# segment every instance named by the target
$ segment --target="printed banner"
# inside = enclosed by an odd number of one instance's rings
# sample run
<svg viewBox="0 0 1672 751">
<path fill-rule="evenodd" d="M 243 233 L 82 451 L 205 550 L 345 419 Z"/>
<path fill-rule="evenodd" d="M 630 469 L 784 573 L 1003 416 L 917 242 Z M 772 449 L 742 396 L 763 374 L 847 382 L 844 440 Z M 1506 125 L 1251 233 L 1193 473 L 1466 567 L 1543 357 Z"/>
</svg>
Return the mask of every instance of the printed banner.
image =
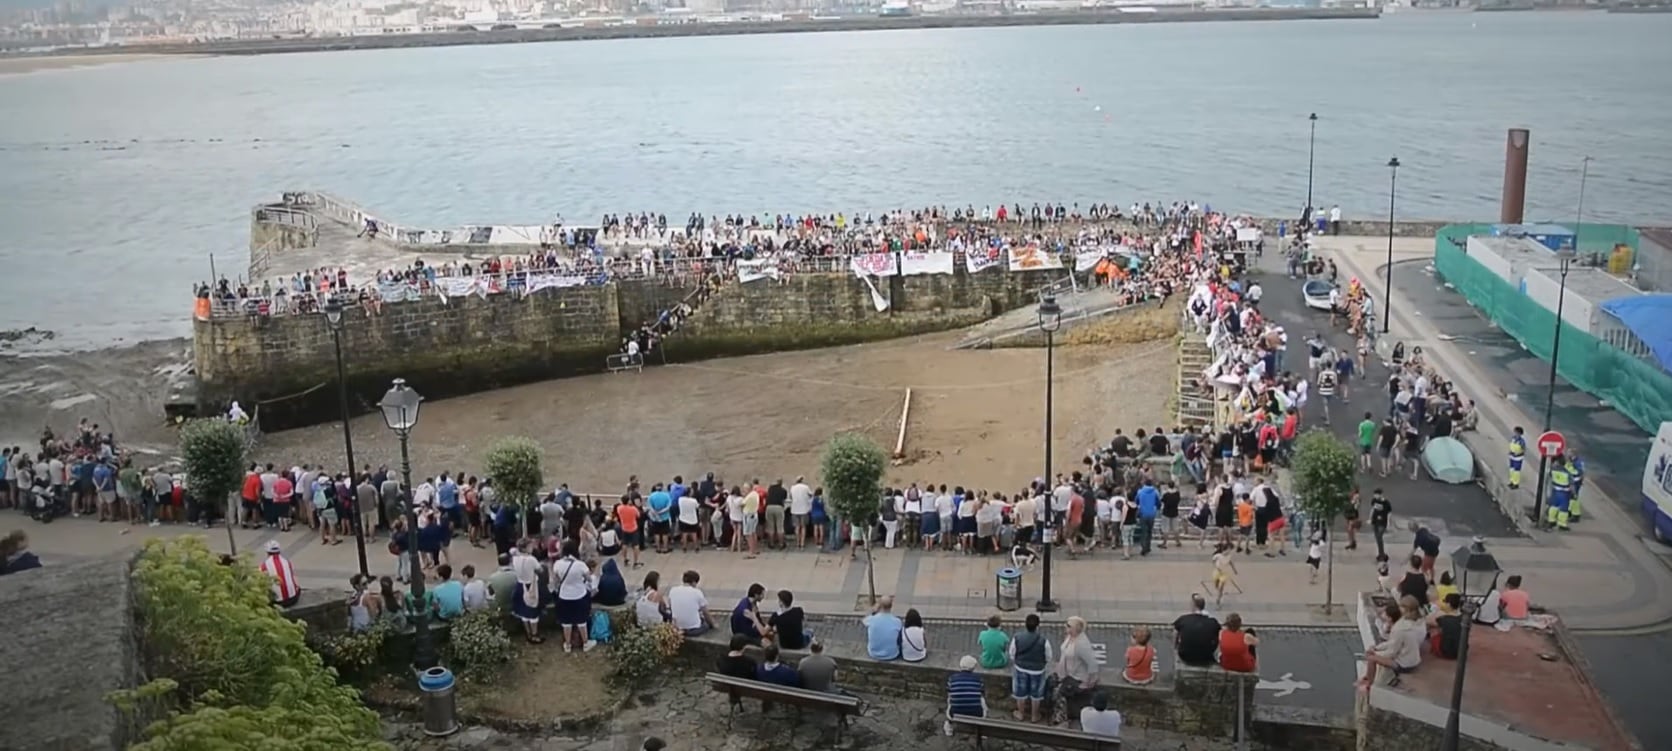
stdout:
<svg viewBox="0 0 1672 751">
<path fill-rule="evenodd" d="M 523 293 L 525 297 L 541 290 L 551 288 L 564 288 L 584 285 L 587 281 L 584 276 L 568 274 L 546 273 L 528 274 L 524 287 Z"/>
<path fill-rule="evenodd" d="M 1055 253 L 1042 249 L 1039 245 L 1031 243 L 1021 248 L 1011 248 L 1008 268 L 1012 271 L 1020 271 L 1042 269 L 1059 269 L 1063 268 L 1060 258 Z"/>
<path fill-rule="evenodd" d="M 411 301 L 420 299 L 421 293 L 417 285 L 402 281 L 387 281 L 378 283 L 378 294 L 381 300 L 387 303 Z"/>
<path fill-rule="evenodd" d="M 544 226 L 495 226 L 490 228 L 489 237 L 489 242 L 493 244 L 528 245 L 539 245 L 549 228 Z"/>
<path fill-rule="evenodd" d="M 486 299 L 492 286 L 492 280 L 488 278 L 466 277 L 440 277 L 434 280 L 433 285 L 438 295 L 445 304 L 452 297 L 461 297 L 474 294 Z"/>
<path fill-rule="evenodd" d="M 1236 229 L 1236 238 L 1239 243 L 1257 243 L 1261 238 L 1261 232 L 1258 228 L 1248 227 Z"/>
<path fill-rule="evenodd" d="M 1075 270 L 1083 272 L 1093 270 L 1099 262 L 1105 258 L 1105 252 L 1100 248 L 1095 249 L 1083 250 L 1076 253 L 1075 258 Z"/>
<path fill-rule="evenodd" d="M 857 275 L 862 276 L 891 277 L 897 275 L 898 270 L 895 253 L 871 253 L 852 256 L 850 260 L 850 269 Z"/>
<path fill-rule="evenodd" d="M 906 276 L 932 274 L 954 274 L 954 254 L 950 252 L 902 252 L 900 256 L 900 273 Z"/>
<path fill-rule="evenodd" d="M 976 273 L 999 265 L 1002 255 L 995 249 L 974 249 L 965 254 L 966 270 L 970 273 Z"/>
<path fill-rule="evenodd" d="M 739 260 L 736 264 L 739 281 L 745 283 L 768 278 L 775 280 L 780 279 L 780 272 L 777 259 L 755 259 L 751 260 Z"/>
</svg>

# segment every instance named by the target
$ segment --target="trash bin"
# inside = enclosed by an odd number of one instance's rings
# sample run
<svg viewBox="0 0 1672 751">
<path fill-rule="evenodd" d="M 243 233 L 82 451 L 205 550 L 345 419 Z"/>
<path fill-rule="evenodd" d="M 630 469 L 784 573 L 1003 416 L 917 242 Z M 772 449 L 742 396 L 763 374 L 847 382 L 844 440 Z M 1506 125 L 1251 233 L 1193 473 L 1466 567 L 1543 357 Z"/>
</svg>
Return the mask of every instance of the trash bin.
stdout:
<svg viewBox="0 0 1672 751">
<path fill-rule="evenodd" d="M 1020 570 L 1007 566 L 996 573 L 996 605 L 999 610 L 1007 612 L 1019 610 L 1022 604 L 1022 596 L 1021 592 L 1022 574 Z"/>
<path fill-rule="evenodd" d="M 433 667 L 420 672 L 418 679 L 422 694 L 423 722 L 423 729 L 426 734 L 432 736 L 447 736 L 457 731 L 456 710 L 455 681 L 454 675 L 447 669 L 442 667 Z"/>
</svg>

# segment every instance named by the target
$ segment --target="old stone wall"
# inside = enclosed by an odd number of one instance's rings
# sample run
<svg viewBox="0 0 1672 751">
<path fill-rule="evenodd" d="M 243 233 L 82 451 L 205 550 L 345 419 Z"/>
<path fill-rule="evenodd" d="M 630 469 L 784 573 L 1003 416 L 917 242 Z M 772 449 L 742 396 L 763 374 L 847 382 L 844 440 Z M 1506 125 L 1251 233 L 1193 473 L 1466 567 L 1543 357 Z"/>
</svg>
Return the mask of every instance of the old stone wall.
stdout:
<svg viewBox="0 0 1672 751">
<path fill-rule="evenodd" d="M 629 280 L 606 285 L 545 290 L 524 298 L 508 295 L 423 300 L 385 305 L 376 316 L 353 310 L 345 316 L 342 345 L 352 410 L 370 410 L 395 377 L 405 378 L 432 399 L 602 370 L 607 356 L 617 351 L 623 336 L 686 297 L 692 288 L 653 280 Z M 1033 303 L 1035 290 L 1063 272 L 991 272 L 899 277 L 878 282 L 879 292 L 892 302 L 889 311 L 876 311 L 867 285 L 850 274 L 809 274 L 723 286 L 666 343 L 664 356 L 681 361 L 871 341 L 967 326 L 1003 311 Z M 260 401 L 263 428 L 289 427 L 336 418 L 335 367 L 332 332 L 322 314 L 278 317 L 233 316 L 195 322 L 194 344 L 200 403 L 207 407 L 237 398 L 247 405 Z"/>
</svg>

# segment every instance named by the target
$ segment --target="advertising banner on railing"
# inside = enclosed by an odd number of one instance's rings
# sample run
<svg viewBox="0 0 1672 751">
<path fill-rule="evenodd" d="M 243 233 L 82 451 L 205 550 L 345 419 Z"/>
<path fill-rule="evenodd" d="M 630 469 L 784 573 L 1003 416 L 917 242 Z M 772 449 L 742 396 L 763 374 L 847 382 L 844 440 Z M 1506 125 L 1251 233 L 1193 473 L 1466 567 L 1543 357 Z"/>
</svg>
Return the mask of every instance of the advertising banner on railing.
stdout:
<svg viewBox="0 0 1672 751">
<path fill-rule="evenodd" d="M 490 228 L 489 242 L 493 244 L 532 245 L 538 245 L 549 233 L 549 227 L 537 225 L 527 226 L 495 226 Z"/>
<path fill-rule="evenodd" d="M 1059 269 L 1063 268 L 1061 260 L 1056 253 L 1041 248 L 1038 244 L 1031 243 L 1020 248 L 1012 247 L 1010 252 L 1008 269 L 1012 271 L 1021 271 L 1043 269 Z"/>
<path fill-rule="evenodd" d="M 954 253 L 948 252 L 902 252 L 900 256 L 899 270 L 901 274 L 907 276 L 933 274 L 952 274 L 954 270 Z"/>
<path fill-rule="evenodd" d="M 999 265 L 1002 258 L 1001 252 L 995 248 L 974 248 L 965 253 L 966 268 L 969 273 L 976 273 Z"/>
<path fill-rule="evenodd" d="M 541 290 L 552 288 L 564 288 L 585 285 L 587 280 L 584 276 L 572 274 L 544 273 L 527 275 L 523 293 L 525 297 Z"/>
<path fill-rule="evenodd" d="M 780 272 L 778 260 L 773 258 L 763 259 L 739 260 L 736 264 L 737 272 L 739 281 L 745 283 L 763 279 L 771 279 L 776 280 L 780 278 Z"/>
<path fill-rule="evenodd" d="M 850 258 L 850 269 L 856 274 L 860 276 L 891 277 L 897 275 L 898 271 L 895 253 L 872 253 L 855 255 Z"/>
<path fill-rule="evenodd" d="M 1075 270 L 1082 272 L 1090 271 L 1094 269 L 1098 263 L 1106 257 L 1105 249 L 1100 248 L 1094 248 L 1090 249 L 1082 249 L 1077 252 L 1075 256 Z"/>
<path fill-rule="evenodd" d="M 378 282 L 378 294 L 381 300 L 386 303 L 413 301 L 421 299 L 421 291 L 417 285 L 405 281 L 398 280 Z"/>
<path fill-rule="evenodd" d="M 462 297 L 472 295 L 476 295 L 486 299 L 489 294 L 500 291 L 497 281 L 491 277 L 439 277 L 432 282 L 437 294 L 445 304 L 453 297 Z"/>
</svg>

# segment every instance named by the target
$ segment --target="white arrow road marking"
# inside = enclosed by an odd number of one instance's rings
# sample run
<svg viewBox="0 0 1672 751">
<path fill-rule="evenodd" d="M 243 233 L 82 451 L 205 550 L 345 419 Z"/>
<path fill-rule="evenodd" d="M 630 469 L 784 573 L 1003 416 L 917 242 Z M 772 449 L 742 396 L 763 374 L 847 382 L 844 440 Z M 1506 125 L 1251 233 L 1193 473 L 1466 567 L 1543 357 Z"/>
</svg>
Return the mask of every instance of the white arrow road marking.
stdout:
<svg viewBox="0 0 1672 751">
<path fill-rule="evenodd" d="M 1287 697 L 1297 690 L 1309 690 L 1311 686 L 1310 682 L 1293 680 L 1293 673 L 1284 673 L 1279 681 L 1269 681 L 1262 679 L 1256 685 L 1256 690 L 1269 690 L 1277 692 L 1273 695 L 1277 698 Z"/>
</svg>

